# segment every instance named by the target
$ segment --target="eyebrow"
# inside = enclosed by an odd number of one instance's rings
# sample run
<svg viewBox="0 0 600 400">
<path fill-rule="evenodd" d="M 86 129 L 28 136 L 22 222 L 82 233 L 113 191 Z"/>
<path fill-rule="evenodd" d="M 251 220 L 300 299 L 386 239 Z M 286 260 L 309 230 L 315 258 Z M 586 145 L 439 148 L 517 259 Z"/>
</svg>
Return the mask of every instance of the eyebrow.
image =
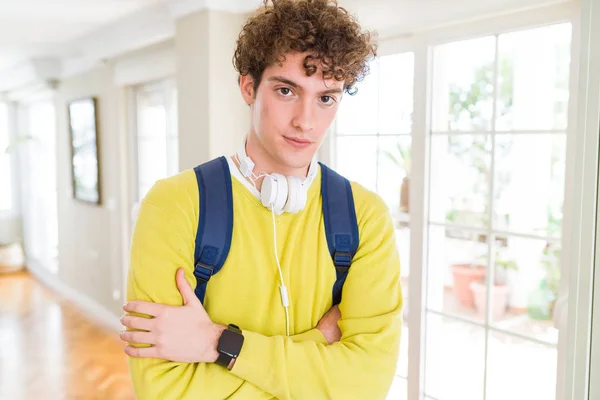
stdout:
<svg viewBox="0 0 600 400">
<path fill-rule="evenodd" d="M 299 85 L 292 81 L 286 78 L 279 76 L 273 76 L 266 79 L 269 81 L 276 81 L 290 86 L 297 89 L 302 89 Z M 333 88 L 335 89 L 329 89 L 318 93 L 321 95 L 337 94 L 341 94 L 343 93 L 342 89 L 338 88 Z"/>
</svg>

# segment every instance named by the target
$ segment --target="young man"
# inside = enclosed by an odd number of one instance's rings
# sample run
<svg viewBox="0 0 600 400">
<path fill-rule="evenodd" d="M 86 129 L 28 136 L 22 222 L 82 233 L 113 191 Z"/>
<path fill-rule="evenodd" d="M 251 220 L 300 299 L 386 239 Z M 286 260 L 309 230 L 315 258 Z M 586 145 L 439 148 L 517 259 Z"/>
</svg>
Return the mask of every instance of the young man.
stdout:
<svg viewBox="0 0 600 400">
<path fill-rule="evenodd" d="M 158 182 L 142 202 L 133 236 L 127 302 L 122 322 L 128 329 L 120 335 L 126 342 L 134 388 L 139 399 L 385 399 L 396 369 L 401 329 L 402 294 L 399 282 L 400 270 L 392 220 L 382 199 L 356 183 L 351 183 L 360 241 L 343 287 L 341 303 L 332 306 L 332 287 L 336 280 L 336 271 L 328 248 L 322 211 L 321 182 L 323 171 L 313 160 L 337 111 L 343 95 L 368 72 L 368 62 L 376 53 L 372 38 L 336 3 L 325 0 L 279 0 L 258 10 L 245 25 L 238 41 L 234 62 L 240 74 L 239 86 L 243 98 L 250 107 L 251 119 L 244 151 L 228 159 L 233 197 L 234 225 L 231 247 L 221 271 L 210 279 L 203 303 L 195 293 L 194 250 L 200 210 L 198 186 L 194 169 Z M 303 208 L 277 214 L 260 202 L 270 175 L 275 173 L 297 178 L 307 192 Z M 228 350 L 220 348 L 227 340 Z"/>
</svg>

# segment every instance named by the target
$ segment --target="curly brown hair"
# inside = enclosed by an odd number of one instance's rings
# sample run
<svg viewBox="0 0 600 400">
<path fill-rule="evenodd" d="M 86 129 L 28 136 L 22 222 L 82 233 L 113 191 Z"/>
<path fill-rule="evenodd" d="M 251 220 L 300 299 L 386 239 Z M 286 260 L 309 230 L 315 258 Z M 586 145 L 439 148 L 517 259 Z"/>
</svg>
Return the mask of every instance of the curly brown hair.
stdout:
<svg viewBox="0 0 600 400">
<path fill-rule="evenodd" d="M 362 80 L 369 72 L 369 61 L 376 56 L 377 46 L 374 39 L 375 34 L 368 31 L 362 31 L 358 21 L 334 0 L 271 0 L 271 6 L 268 0 L 264 0 L 264 5 L 249 18 L 239 35 L 233 61 L 235 69 L 242 75 L 250 75 L 254 81 L 255 94 L 265 69 L 277 62 L 284 62 L 286 54 L 296 52 L 302 53 L 309 52 L 302 63 L 308 77 L 318 72 L 314 61 L 320 62 L 324 80 L 332 78 L 344 82 L 344 89 L 352 95 L 355 91 L 354 85 Z"/>
</svg>

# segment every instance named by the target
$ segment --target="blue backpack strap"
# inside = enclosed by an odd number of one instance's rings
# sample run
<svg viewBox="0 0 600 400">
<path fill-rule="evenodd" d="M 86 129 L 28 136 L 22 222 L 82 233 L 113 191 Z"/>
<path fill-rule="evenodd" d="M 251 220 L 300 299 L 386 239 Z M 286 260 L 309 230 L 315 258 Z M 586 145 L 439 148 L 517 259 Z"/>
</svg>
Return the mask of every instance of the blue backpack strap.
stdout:
<svg viewBox="0 0 600 400">
<path fill-rule="evenodd" d="M 359 242 L 359 235 L 353 196 L 351 186 L 349 181 L 320 162 L 322 173 L 322 185 L 321 189 L 322 199 L 322 206 L 326 236 L 330 253 L 336 269 L 336 281 L 333 287 L 333 305 L 341 303 L 342 288 L 347 276 L 353 258 L 357 250 Z"/>
<path fill-rule="evenodd" d="M 221 269 L 229 253 L 233 228 L 233 206 L 231 177 L 227 159 L 223 157 L 219 157 L 194 168 L 197 180 L 199 192 L 199 218 L 195 244 L 194 263 L 195 267 L 194 272 L 197 282 L 195 293 L 203 304 L 207 285 L 211 277 Z"/>
</svg>

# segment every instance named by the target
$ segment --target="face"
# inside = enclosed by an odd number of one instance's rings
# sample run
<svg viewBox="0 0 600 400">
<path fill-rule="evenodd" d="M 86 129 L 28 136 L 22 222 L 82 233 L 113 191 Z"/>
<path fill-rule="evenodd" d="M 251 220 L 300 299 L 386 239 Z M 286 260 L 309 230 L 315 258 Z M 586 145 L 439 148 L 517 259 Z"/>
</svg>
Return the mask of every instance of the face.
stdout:
<svg viewBox="0 0 600 400">
<path fill-rule="evenodd" d="M 314 155 L 323 142 L 326 132 L 334 119 L 342 96 L 344 83 L 333 79 L 324 80 L 320 69 L 311 76 L 307 76 L 303 64 L 306 53 L 287 54 L 284 63 L 270 66 L 265 69 L 256 93 L 254 93 L 252 77 L 241 76 L 240 85 L 244 99 L 251 107 L 251 128 L 249 134 L 247 151 L 256 164 L 280 173 L 290 175 L 304 175 Z"/>
</svg>

